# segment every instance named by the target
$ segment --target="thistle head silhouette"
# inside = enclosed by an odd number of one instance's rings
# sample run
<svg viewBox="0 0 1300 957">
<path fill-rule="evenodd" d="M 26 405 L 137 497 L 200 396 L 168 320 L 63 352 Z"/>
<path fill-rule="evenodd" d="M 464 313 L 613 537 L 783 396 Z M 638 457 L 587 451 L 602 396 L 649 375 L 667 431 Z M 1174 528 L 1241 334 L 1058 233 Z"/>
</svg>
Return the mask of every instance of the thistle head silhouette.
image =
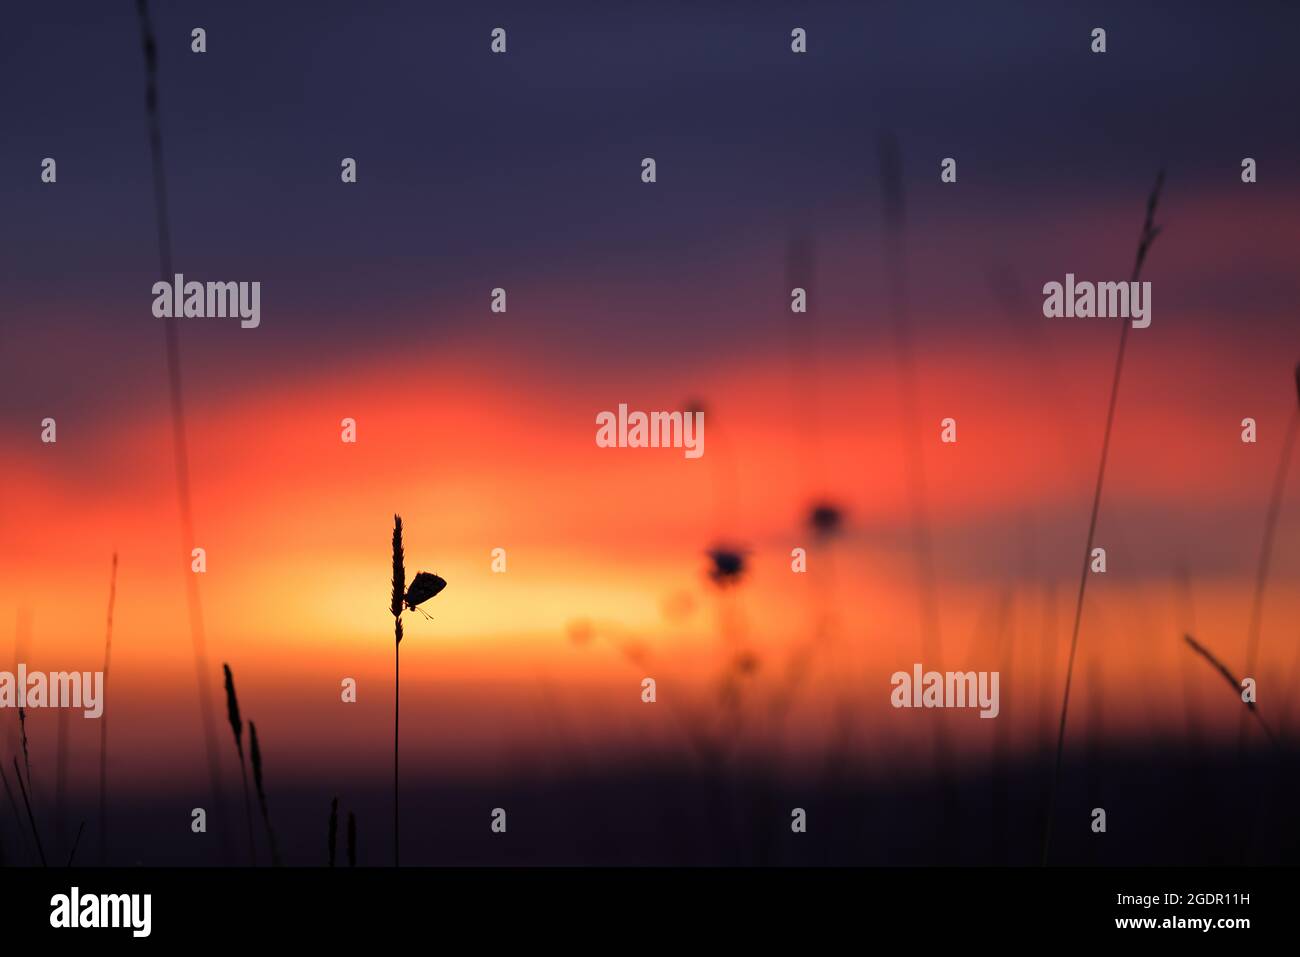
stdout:
<svg viewBox="0 0 1300 957">
<path fill-rule="evenodd" d="M 706 552 L 712 564 L 708 571 L 709 578 L 719 587 L 727 587 L 739 583 L 746 571 L 746 561 L 744 552 L 737 548 L 718 546 Z"/>
<path fill-rule="evenodd" d="M 843 513 L 840 508 L 829 502 L 823 501 L 815 504 L 810 510 L 808 516 L 808 523 L 813 532 L 820 537 L 829 537 L 839 532 L 843 523 Z"/>
</svg>

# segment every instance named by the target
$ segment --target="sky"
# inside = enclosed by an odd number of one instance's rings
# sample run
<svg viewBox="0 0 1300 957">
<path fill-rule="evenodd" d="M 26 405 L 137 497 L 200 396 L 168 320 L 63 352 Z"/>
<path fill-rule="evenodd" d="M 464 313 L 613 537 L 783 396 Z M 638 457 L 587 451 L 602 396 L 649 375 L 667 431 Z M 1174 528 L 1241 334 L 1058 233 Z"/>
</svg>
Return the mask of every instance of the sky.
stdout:
<svg viewBox="0 0 1300 957">
<path fill-rule="evenodd" d="M 158 260 L 139 26 L 132 3 L 52 3 L 11 10 L 0 38 L 0 277 L 0 606 L 30 667 L 96 669 L 102 662 L 110 555 L 120 555 L 108 706 L 122 789 L 202 787 L 203 755 L 185 598 L 191 544 L 207 549 L 202 595 L 211 690 L 220 720 L 220 662 L 229 662 L 275 766 L 310 776 L 329 761 L 384 775 L 392 689 L 387 547 L 395 511 L 406 522 L 407 571 L 434 570 L 450 582 L 425 619 L 409 614 L 401 664 L 409 765 L 486 775 L 504 763 L 561 756 L 577 740 L 612 752 L 633 743 L 673 751 L 683 714 L 710 723 L 735 650 L 751 649 L 761 664 L 745 685 L 747 745 L 797 763 L 828 736 L 838 701 L 891 761 L 922 774 L 915 748 L 945 722 L 973 762 L 994 746 L 994 731 L 967 713 L 922 718 L 888 707 L 889 675 L 919 659 L 920 611 L 904 450 L 916 440 L 902 403 L 889 293 L 878 144 L 891 135 L 902 157 L 906 286 L 943 649 L 938 667 L 1003 668 L 1012 741 L 1037 748 L 1058 700 L 1120 326 L 1117 320 L 1043 318 L 1040 288 L 1052 280 L 1127 280 L 1155 172 L 1168 171 L 1143 278 L 1153 285 L 1151 328 L 1131 331 L 1098 530 L 1110 567 L 1090 582 L 1081 637 L 1083 689 L 1106 703 L 1103 733 L 1118 742 L 1184 732 L 1191 720 L 1235 736 L 1234 700 L 1179 641 L 1191 629 L 1227 659 L 1241 663 L 1264 518 L 1296 396 L 1300 134 L 1293 117 L 1295 8 L 1282 4 L 925 5 L 870 3 L 453 4 L 321 2 L 305 12 L 253 3 L 155 3 L 161 120 L 175 266 L 190 279 L 262 282 L 261 326 L 195 318 L 179 321 L 196 542 L 181 541 L 162 323 L 150 310 Z M 1261 682 L 1270 692 L 1296 677 L 1300 511 L 1293 469 L 1278 527 L 1262 629 Z M 637 410 L 705 408 L 706 454 L 596 447 L 595 415 L 622 402 Z M 749 575 L 725 595 L 707 581 L 705 549 L 721 541 L 748 549 Z M 761 717 L 808 646 L 816 662 L 783 729 Z M 819 499 L 839 505 L 846 525 L 834 542 L 815 542 L 804 518 Z M 807 246 L 808 314 L 789 312 L 790 248 Z M 94 767 L 99 731 L 77 718 L 69 734 L 73 768 Z M 40 713 L 31 728 L 49 763 L 56 717 Z M 643 676 L 658 676 L 661 699 L 649 716 L 638 698 Z M 489 52 L 494 26 L 507 28 L 507 54 Z M 790 52 L 792 27 L 807 29 L 808 53 Z M 1107 53 L 1089 52 L 1093 27 L 1107 28 Z M 794 547 L 809 549 L 808 573 L 791 573 Z M 958 442 L 939 443 L 942 418 L 957 420 Z M 340 702 L 342 678 L 358 680 L 357 704 Z M 208 53 L 189 52 L 194 26 L 206 28 Z M 67 787 L 93 790 L 94 773 L 75 770 Z M 340 182 L 342 158 L 357 159 L 358 182 Z M 44 417 L 57 419 L 57 444 L 39 441 Z M 1240 441 L 1242 418 L 1258 421 L 1258 443 Z M 42 158 L 57 159 L 57 183 L 41 183 Z M 489 310 L 493 288 L 508 290 L 507 313 Z M 957 159 L 957 182 L 939 181 L 944 157 Z M 1241 182 L 1242 158 L 1257 160 L 1258 182 Z M 657 182 L 641 182 L 642 158 L 656 158 Z M 342 419 L 356 419 L 357 443 L 340 441 Z M 492 549 L 506 549 L 507 572 L 491 572 Z M 220 726 L 227 775 L 236 764 Z"/>
</svg>

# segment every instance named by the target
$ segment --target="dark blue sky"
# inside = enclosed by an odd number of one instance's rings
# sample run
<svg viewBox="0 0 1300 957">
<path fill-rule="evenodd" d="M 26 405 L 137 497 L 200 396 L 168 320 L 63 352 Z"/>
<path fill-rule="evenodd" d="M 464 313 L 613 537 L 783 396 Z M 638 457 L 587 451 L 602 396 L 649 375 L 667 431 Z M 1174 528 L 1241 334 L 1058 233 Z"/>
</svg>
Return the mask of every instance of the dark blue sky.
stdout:
<svg viewBox="0 0 1300 957">
<path fill-rule="evenodd" d="M 1262 165 L 1258 194 L 1293 197 L 1300 167 L 1294 3 L 154 3 L 176 267 L 194 277 L 263 281 L 263 325 L 255 349 L 234 329 L 185 327 L 186 353 L 237 358 L 246 368 L 349 363 L 361 355 L 431 346 L 478 334 L 466 315 L 496 284 L 512 290 L 511 334 L 502 349 L 573 351 L 577 342 L 617 360 L 631 346 L 636 361 L 675 333 L 689 334 L 698 349 L 762 349 L 779 324 L 754 331 L 724 314 L 766 297 L 781 279 L 781 249 L 794 232 L 816 236 L 821 251 L 818 278 L 861 303 L 863 312 L 825 319 L 870 334 L 882 299 L 879 251 L 878 133 L 895 130 L 904 154 L 914 283 L 947 302 L 988 304 L 982 277 L 995 264 L 1012 264 L 1035 292 L 1039 271 L 1058 277 L 1057 257 L 1034 263 L 1035 250 L 1068 234 L 1072 220 L 1103 204 L 1129 204 L 1116 249 L 1088 249 L 1070 253 L 1127 271 L 1142 200 L 1162 161 L 1170 170 L 1169 210 L 1178 193 L 1200 195 L 1232 190 L 1242 155 Z M 156 255 L 139 28 L 133 2 L 53 2 L 10 6 L 1 38 L 0 254 L 6 301 L 1 377 L 6 398 L 20 401 L 50 369 L 42 358 L 52 351 L 72 368 L 64 389 L 106 389 L 131 379 L 137 364 L 157 366 L 159 338 L 146 291 L 155 277 Z M 1231 286 L 1200 289 L 1203 301 L 1234 301 L 1245 277 L 1272 297 L 1293 295 L 1294 279 L 1276 272 L 1236 275 Z M 938 160 L 959 157 L 959 192 L 939 192 Z M 972 313 L 952 306 L 928 319 L 961 334 Z M 687 290 L 675 310 L 637 310 L 664 290 Z M 60 171 L 55 188 L 39 183 L 39 160 L 53 155 Z M 1107 28 L 1109 51 L 1103 57 L 1088 50 L 1093 25 Z M 793 25 L 808 29 L 810 53 L 788 52 Z M 360 183 L 339 183 L 344 155 L 359 160 Z M 509 30 L 509 53 L 489 53 L 489 30 Z M 641 156 L 660 164 L 654 189 L 640 184 Z M 189 29 L 209 31 L 205 56 L 189 52 Z M 551 326 L 529 324 L 545 296 Z"/>
</svg>

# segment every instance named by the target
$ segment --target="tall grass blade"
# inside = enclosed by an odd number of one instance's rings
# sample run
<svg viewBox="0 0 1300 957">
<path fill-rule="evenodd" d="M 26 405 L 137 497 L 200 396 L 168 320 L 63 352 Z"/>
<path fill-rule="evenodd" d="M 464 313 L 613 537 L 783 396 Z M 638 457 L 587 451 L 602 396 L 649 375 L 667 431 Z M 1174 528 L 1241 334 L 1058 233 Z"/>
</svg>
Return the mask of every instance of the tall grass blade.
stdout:
<svg viewBox="0 0 1300 957">
<path fill-rule="evenodd" d="M 13 760 L 15 773 L 17 777 L 26 810 L 27 816 L 36 845 L 42 866 L 48 866 L 26 787 L 23 782 L 16 757 Z"/>
<path fill-rule="evenodd" d="M 107 716 L 106 712 L 100 715 L 100 725 L 99 805 L 98 809 L 99 825 L 99 862 L 102 867 L 107 862 L 107 779 L 108 757 Z M 107 694 L 111 655 L 111 647 L 118 564 L 118 556 L 115 550 L 112 556 L 110 583 L 110 591 L 106 621 L 106 633 L 103 675 L 103 694 Z"/>
<path fill-rule="evenodd" d="M 393 845 L 394 867 L 400 866 L 399 824 L 399 740 L 400 706 L 400 645 L 403 635 L 401 616 L 405 592 L 404 556 L 402 540 L 402 524 L 400 516 L 395 514 L 392 541 L 392 593 L 390 610 L 394 618 L 395 636 L 394 654 L 395 672 L 394 695 L 394 763 L 393 786 Z"/>
<path fill-rule="evenodd" d="M 223 664 L 228 719 L 236 744 L 240 765 L 245 807 L 250 863 L 256 866 L 256 851 L 252 819 L 251 804 L 244 751 L 242 745 L 242 737 L 243 725 L 234 685 L 232 672 L 228 663 Z"/>
<path fill-rule="evenodd" d="M 14 816 L 15 822 L 27 853 L 30 857 L 31 846 L 28 840 L 26 830 L 23 826 L 22 815 L 9 783 L 7 775 L 0 763 L 0 779 L 3 783 Z"/>
<path fill-rule="evenodd" d="M 1193 650 L 1204 658 L 1225 680 L 1238 696 L 1242 690 L 1239 682 L 1230 669 L 1207 648 L 1196 640 L 1190 635 L 1184 635 L 1184 640 Z M 1260 714 L 1255 701 L 1244 701 L 1249 712 L 1259 723 L 1274 746 L 1281 745 L 1273 731 Z"/>
<path fill-rule="evenodd" d="M 266 831 L 273 866 L 280 866 L 281 862 L 274 831 L 270 819 L 263 778 L 263 767 L 255 723 L 250 721 L 249 726 L 251 760 L 258 799 Z"/>
<path fill-rule="evenodd" d="M 1273 545 L 1285 491 L 1289 467 L 1300 432 L 1300 363 L 1295 370 L 1297 405 L 1290 418 L 1275 476 L 1261 544 L 1247 634 L 1247 646 L 1245 666 L 1247 675 L 1255 675 L 1261 636 L 1264 600 L 1269 574 Z M 1239 731 L 1239 747 L 1245 748 L 1247 716 L 1243 713 Z"/>
<path fill-rule="evenodd" d="M 204 734 L 210 785 L 215 808 L 224 809 L 224 797 L 221 786 L 219 756 L 207 666 L 206 645 L 198 577 L 188 567 L 195 539 L 188 462 L 187 439 L 178 336 L 178 318 L 163 320 L 165 339 L 173 439 L 174 464 L 181 524 L 182 552 L 186 570 L 187 602 L 200 712 Z M 136 0 L 146 72 L 146 109 L 149 127 L 158 240 L 160 278 L 170 282 L 174 278 L 161 126 L 158 105 L 158 55 L 147 0 Z M 224 827 L 220 832 L 224 852 L 226 848 Z"/>
<path fill-rule="evenodd" d="M 907 258 L 905 252 L 905 197 L 902 172 L 902 159 L 898 141 L 890 132 L 881 136 L 878 145 L 883 218 L 885 226 L 885 259 L 891 328 L 899 374 L 898 382 L 901 419 L 906 438 L 903 457 L 920 606 L 921 658 L 938 666 L 942 659 L 942 642 L 924 457 L 917 367 L 909 305 Z M 946 848 L 952 845 L 952 831 L 960 811 L 956 785 L 951 772 L 951 759 L 947 731 L 942 723 L 935 723 L 934 756 L 942 803 L 940 830 L 936 831 L 939 846 Z"/>
<path fill-rule="evenodd" d="M 70 868 L 73 864 L 77 850 L 79 846 L 82 835 L 84 831 L 85 824 L 84 819 L 80 824 L 68 858 L 67 864 L 65 866 Z"/>
<path fill-rule="evenodd" d="M 26 772 L 26 785 L 29 790 L 33 789 L 30 762 L 29 746 L 26 723 L 26 709 L 21 706 L 18 709 L 18 715 L 20 727 L 21 746 Z"/>
<path fill-rule="evenodd" d="M 1043 839 L 1042 862 L 1046 866 L 1050 857 L 1050 845 L 1060 777 L 1071 687 L 1084 601 L 1111 439 L 1126 348 L 1131 322 L 1123 321 L 1109 399 L 1106 422 L 1076 604 L 1057 739 L 1056 756 Z M 1156 181 L 1147 203 L 1146 212 L 1130 281 L 1138 282 L 1145 259 L 1160 230 L 1153 222 L 1165 175 L 1163 169 L 1157 175 Z"/>
<path fill-rule="evenodd" d="M 335 866 L 336 858 L 338 823 L 338 797 L 332 799 L 328 828 L 328 865 L 331 869 Z"/>
</svg>

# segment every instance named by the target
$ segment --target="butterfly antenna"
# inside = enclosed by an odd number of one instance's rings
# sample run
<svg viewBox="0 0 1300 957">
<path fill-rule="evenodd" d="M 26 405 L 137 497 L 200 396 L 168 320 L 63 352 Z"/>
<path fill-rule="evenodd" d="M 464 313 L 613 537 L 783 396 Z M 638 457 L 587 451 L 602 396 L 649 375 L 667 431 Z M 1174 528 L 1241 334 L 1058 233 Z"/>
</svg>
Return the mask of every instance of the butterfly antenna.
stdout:
<svg viewBox="0 0 1300 957">
<path fill-rule="evenodd" d="M 428 620 L 434 620 L 432 616 L 428 614 L 425 610 L 417 605 L 413 605 L 408 603 L 404 603 L 404 607 L 408 610 L 414 611 L 419 613 Z"/>
</svg>

